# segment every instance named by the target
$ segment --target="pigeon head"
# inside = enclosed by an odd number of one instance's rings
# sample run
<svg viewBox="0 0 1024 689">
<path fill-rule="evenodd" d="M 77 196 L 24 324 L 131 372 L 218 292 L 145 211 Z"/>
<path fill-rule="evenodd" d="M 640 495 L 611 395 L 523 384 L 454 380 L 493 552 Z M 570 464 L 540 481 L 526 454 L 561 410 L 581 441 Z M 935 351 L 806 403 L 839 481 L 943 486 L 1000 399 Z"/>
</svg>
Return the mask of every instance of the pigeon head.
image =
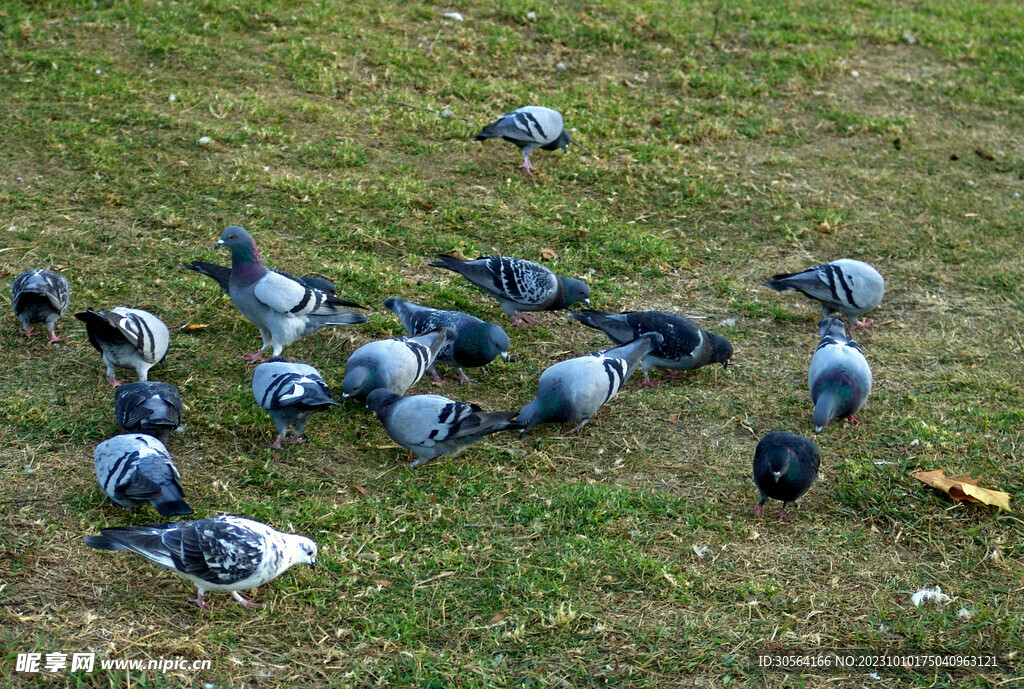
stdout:
<svg viewBox="0 0 1024 689">
<path fill-rule="evenodd" d="M 286 534 L 286 542 L 291 564 L 307 564 L 315 567 L 318 550 L 316 543 L 309 538 L 296 534 Z"/>
<path fill-rule="evenodd" d="M 590 307 L 590 289 L 588 285 L 582 281 L 574 278 L 560 278 L 565 298 L 565 306 L 577 302 L 581 302 Z"/>
<path fill-rule="evenodd" d="M 840 317 L 828 317 L 822 319 L 818 324 L 820 338 L 830 336 L 847 341 L 851 339 L 851 335 L 847 324 Z"/>
<path fill-rule="evenodd" d="M 502 360 L 508 362 L 509 337 L 501 327 L 491 323 L 480 323 L 469 326 L 460 332 L 454 346 L 453 352 L 455 361 L 461 365 L 468 366 L 481 366 L 487 364 L 497 356 L 501 356 Z"/>
<path fill-rule="evenodd" d="M 403 397 L 385 388 L 377 388 L 369 393 L 366 399 L 366 408 L 375 413 L 380 417 L 384 414 L 386 409 Z"/>
<path fill-rule="evenodd" d="M 363 365 L 356 365 L 346 372 L 342 385 L 342 398 L 346 399 L 350 397 L 365 397 L 367 393 L 375 389 L 374 381 L 375 377 L 369 369 L 369 368 Z"/>
<path fill-rule="evenodd" d="M 225 246 L 231 250 L 233 264 L 262 263 L 261 257 L 253 238 L 245 229 L 238 226 L 230 226 L 224 230 L 216 244 L 216 249 Z"/>
<path fill-rule="evenodd" d="M 557 140 L 554 142 L 555 148 L 559 148 L 564 151 L 568 151 L 569 146 L 572 142 L 568 133 L 568 132 L 563 129 Z"/>
<path fill-rule="evenodd" d="M 719 363 L 726 369 L 733 355 L 733 348 L 731 342 L 724 337 L 713 333 L 708 333 L 708 337 L 712 352 L 710 360 L 715 363 Z"/>
</svg>

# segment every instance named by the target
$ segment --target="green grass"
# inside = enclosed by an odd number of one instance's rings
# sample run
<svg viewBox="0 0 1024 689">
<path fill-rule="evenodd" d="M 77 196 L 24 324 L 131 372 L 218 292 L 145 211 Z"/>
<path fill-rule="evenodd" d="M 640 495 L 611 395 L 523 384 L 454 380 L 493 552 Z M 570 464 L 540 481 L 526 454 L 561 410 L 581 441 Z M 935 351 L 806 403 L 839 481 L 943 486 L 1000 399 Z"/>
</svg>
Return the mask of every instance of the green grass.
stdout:
<svg viewBox="0 0 1024 689">
<path fill-rule="evenodd" d="M 878 685 L 865 671 L 766 672 L 753 662 L 757 650 L 865 649 L 997 654 L 999 668 L 879 672 L 905 686 L 981 687 L 1021 680 L 1021 520 L 982 506 L 956 504 L 908 476 L 918 466 L 971 477 L 1021 498 L 1021 479 L 1024 149 L 1022 26 L 1017 4 L 970 2 L 572 2 L 433 5 L 262 0 L 253 3 L 11 2 L 0 8 L 0 271 L 8 278 L 37 265 L 57 268 L 73 282 L 72 311 L 128 304 L 158 313 L 173 330 L 170 356 L 151 376 L 178 385 L 186 405 L 186 431 L 170 441 L 196 516 L 236 512 L 312 537 L 321 546 L 318 568 L 297 568 L 253 594 L 266 605 L 253 613 L 214 593 L 208 614 L 187 603 L 189 584 L 136 558 L 87 550 L 81 538 L 106 526 L 159 521 L 149 508 L 126 514 L 101 495 L 92 472 L 92 449 L 117 429 L 98 357 L 70 313 L 60 323 L 68 342 L 56 348 L 19 336 L 11 314 L 0 332 L 0 622 L 6 684 L 53 683 L 13 672 L 16 654 L 92 651 L 100 658 L 211 658 L 213 670 L 193 673 L 57 673 L 72 686 L 247 686 L 593 687 Z M 248 366 L 234 358 L 255 346 L 255 331 L 211 282 L 178 267 L 178 261 L 229 259 L 212 245 L 228 223 L 251 229 L 269 265 L 335 278 L 345 296 L 374 307 L 368 325 L 322 332 L 288 348 L 288 356 L 316 365 L 336 389 L 353 348 L 401 329 L 379 302 L 392 294 L 505 323 L 495 304 L 455 276 L 426 266 L 439 252 L 515 254 L 588 281 L 596 309 L 674 309 L 731 338 L 737 353 L 729 370 L 705 368 L 651 390 L 632 383 L 575 438 L 547 425 L 521 439 L 507 434 L 417 470 L 355 402 L 310 421 L 307 443 L 278 454 L 265 447 L 273 426 L 251 399 Z M 788 524 L 754 518 L 750 463 L 756 439 L 771 429 L 812 433 L 805 378 L 819 312 L 801 298 L 759 286 L 769 275 L 844 256 L 871 261 L 888 280 L 876 330 L 856 332 L 876 377 L 862 426 L 832 425 L 818 438 L 823 472 Z M 605 345 L 601 335 L 552 312 L 535 329 L 508 329 L 515 361 L 475 373 L 476 386 L 415 386 L 499 409 L 520 409 L 546 365 Z M 537 178 L 522 176 L 514 146 L 470 140 L 481 125 L 526 102 L 558 107 L 578 141 L 596 154 L 536 152 Z M 936 584 L 955 598 L 948 606 L 914 609 L 910 593 Z"/>
</svg>

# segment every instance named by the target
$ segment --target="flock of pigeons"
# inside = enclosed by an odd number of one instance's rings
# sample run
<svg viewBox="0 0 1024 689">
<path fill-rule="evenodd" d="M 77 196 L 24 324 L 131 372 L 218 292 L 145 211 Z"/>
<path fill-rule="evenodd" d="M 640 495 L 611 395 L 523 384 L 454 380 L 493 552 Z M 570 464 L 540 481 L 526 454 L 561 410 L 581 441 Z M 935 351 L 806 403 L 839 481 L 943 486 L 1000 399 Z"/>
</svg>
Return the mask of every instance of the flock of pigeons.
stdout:
<svg viewBox="0 0 1024 689">
<path fill-rule="evenodd" d="M 641 367 L 644 385 L 661 385 L 648 376 L 652 367 L 683 371 L 714 363 L 727 367 L 734 353 L 730 341 L 677 314 L 659 311 L 608 313 L 587 309 L 568 315 L 584 325 L 605 332 L 615 347 L 556 363 L 541 373 L 535 397 L 518 412 L 484 411 L 477 405 L 431 394 L 405 395 L 428 372 L 438 381 L 437 362 L 453 367 L 462 382 L 471 382 L 464 369 L 484 366 L 498 357 L 508 361 L 509 337 L 500 326 L 461 312 L 436 309 L 391 297 L 383 305 L 396 314 L 409 335 L 370 342 L 353 351 L 346 365 L 341 397 L 363 400 L 393 440 L 416 455 L 412 467 L 455 453 L 495 432 L 518 429 L 520 436 L 542 423 L 578 422 L 570 433 L 578 433 Z M 115 416 L 124 433 L 98 444 L 93 457 L 99 487 L 118 505 L 130 509 L 148 502 L 165 518 L 193 513 L 184 499 L 179 473 L 164 443 L 181 421 L 182 399 L 173 384 L 148 381 L 149 369 L 165 360 L 170 332 L 157 316 L 143 310 L 119 307 L 74 314 L 85 323 L 90 342 L 101 354 L 108 382 L 115 387 Z M 315 367 L 281 358 L 284 347 L 324 327 L 366 322 L 368 317 L 350 310 L 365 307 L 338 297 L 334 284 L 322 278 L 302 277 L 266 268 L 253 238 L 241 227 L 226 228 L 216 245 L 231 250 L 231 268 L 199 261 L 181 265 L 215 279 L 243 315 L 259 329 L 263 348 L 242 358 L 255 364 L 251 386 L 256 403 L 270 414 L 278 434 L 271 446 L 280 449 L 282 441 L 300 442 L 309 417 L 339 404 Z M 237 593 L 269 582 L 297 563 L 316 564 L 317 544 L 304 536 L 279 532 L 264 524 L 237 516 L 224 515 L 196 521 L 110 528 L 84 540 L 93 548 L 134 552 L 191 580 L 197 588 L 196 605 L 206 610 L 206 591 L 228 591 L 245 608 L 258 605 Z M 778 291 L 796 290 L 821 303 L 820 341 L 810 363 L 809 384 L 816 434 L 836 418 L 854 419 L 872 389 L 871 371 L 846 322 L 832 312 L 854 320 L 879 304 L 884 294 L 884 279 L 869 263 L 841 259 L 796 273 L 777 275 L 763 284 Z M 539 263 L 506 256 L 486 256 L 473 260 L 441 255 L 429 265 L 458 273 L 496 299 L 515 327 L 537 323 L 528 313 L 564 309 L 576 303 L 590 304 L 590 289 L 583 281 L 558 275 Z M 757 515 L 770 497 L 784 502 L 778 519 L 787 519 L 786 506 L 805 494 L 816 477 L 821 456 L 812 440 L 786 431 L 764 435 L 754 453 L 754 480 L 760 492 Z M 25 335 L 31 335 L 33 323 L 45 323 L 52 342 L 60 342 L 55 323 L 70 305 L 70 287 L 66 277 L 44 268 L 21 273 L 12 283 L 12 303 Z M 528 105 L 485 127 L 477 138 L 503 137 L 522 148 L 525 171 L 532 173 L 529 155 L 535 148 L 564 149 L 571 143 L 558 111 Z M 115 376 L 117 368 L 134 368 L 140 381 L 123 385 Z M 260 364 L 268 349 L 273 357 Z"/>
</svg>

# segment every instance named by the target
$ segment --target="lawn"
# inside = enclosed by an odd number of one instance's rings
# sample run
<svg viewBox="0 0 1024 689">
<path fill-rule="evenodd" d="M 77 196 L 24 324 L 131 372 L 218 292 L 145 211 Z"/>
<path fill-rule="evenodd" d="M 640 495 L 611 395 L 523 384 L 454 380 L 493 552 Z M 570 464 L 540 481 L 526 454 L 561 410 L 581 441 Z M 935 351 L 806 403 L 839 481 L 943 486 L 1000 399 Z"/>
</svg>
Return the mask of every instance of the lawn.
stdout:
<svg viewBox="0 0 1024 689">
<path fill-rule="evenodd" d="M 429 3 L 64 1 L 0 6 L 0 271 L 6 285 L 27 268 L 53 267 L 71 280 L 73 304 L 61 322 L 62 345 L 20 335 L 10 310 L 0 331 L 0 648 L 7 685 L 289 687 L 881 686 L 990 687 L 1024 679 L 1024 524 L 1021 520 L 1024 358 L 1024 23 L 1014 2 L 667 2 Z M 509 432 L 419 469 L 354 400 L 308 423 L 308 443 L 272 450 L 273 424 L 251 397 L 251 366 L 236 357 L 257 348 L 256 332 L 211 280 L 180 268 L 179 261 L 230 261 L 213 243 L 231 223 L 251 230 L 269 266 L 333 278 L 343 296 L 371 306 L 369 324 L 324 330 L 287 348 L 286 356 L 316 366 L 339 394 L 347 355 L 369 340 L 403 333 L 381 302 L 389 295 L 466 311 L 506 327 L 514 360 L 471 372 L 475 385 L 418 383 L 410 392 L 443 394 L 497 410 L 517 410 L 530 400 L 547 365 L 605 347 L 603 335 L 552 311 L 531 328 L 511 328 L 495 302 L 454 274 L 426 265 L 437 253 L 519 255 L 588 282 L 597 310 L 667 309 L 688 315 L 734 344 L 733 366 L 707 367 L 648 389 L 634 380 L 575 437 L 570 424 L 541 426 L 522 439 Z M 180 387 L 186 427 L 169 442 L 197 517 L 234 512 L 317 541 L 318 567 L 298 567 L 251 594 L 265 605 L 253 612 L 214 592 L 208 613 L 189 603 L 191 584 L 134 556 L 90 550 L 82 538 L 108 526 L 164 521 L 149 507 L 126 513 L 101 494 L 92 468 L 93 447 L 118 431 L 102 364 L 72 312 L 122 305 L 152 310 L 172 328 L 170 354 L 149 376 Z M 876 379 L 859 425 L 834 422 L 818 437 L 823 470 L 787 524 L 755 516 L 751 463 L 757 439 L 773 429 L 813 435 L 806 379 L 820 311 L 804 298 L 760 286 L 769 276 L 841 257 L 868 260 L 885 275 L 887 291 L 872 330 L 854 330 Z M 500 114 L 529 103 L 556 107 L 587 151 L 535 152 L 536 177 L 524 175 L 515 146 L 471 137 Z M 996 666 L 765 670 L 755 654 L 824 652 L 995 656 Z M 909 476 L 916 468 L 938 469 L 1011 494 L 1012 513 L 952 500 Z M 17 673 L 16 656 L 25 653 L 96 653 L 94 672 Z M 210 659 L 208 671 L 101 670 L 99 660 Z M 913 592 L 936 585 L 953 600 L 913 606 Z"/>
</svg>

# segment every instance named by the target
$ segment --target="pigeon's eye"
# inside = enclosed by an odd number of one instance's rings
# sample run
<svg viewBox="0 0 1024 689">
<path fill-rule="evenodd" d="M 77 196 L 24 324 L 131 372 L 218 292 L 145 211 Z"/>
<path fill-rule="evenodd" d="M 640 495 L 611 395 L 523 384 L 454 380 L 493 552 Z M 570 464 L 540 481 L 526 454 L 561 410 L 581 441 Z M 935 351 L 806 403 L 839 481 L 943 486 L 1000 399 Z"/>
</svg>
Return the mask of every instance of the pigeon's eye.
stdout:
<svg viewBox="0 0 1024 689">
<path fill-rule="evenodd" d="M 231 240 L 232 240 L 236 238 L 236 235 L 232 234 L 233 235 L 229 235 L 228 239 Z"/>
</svg>

